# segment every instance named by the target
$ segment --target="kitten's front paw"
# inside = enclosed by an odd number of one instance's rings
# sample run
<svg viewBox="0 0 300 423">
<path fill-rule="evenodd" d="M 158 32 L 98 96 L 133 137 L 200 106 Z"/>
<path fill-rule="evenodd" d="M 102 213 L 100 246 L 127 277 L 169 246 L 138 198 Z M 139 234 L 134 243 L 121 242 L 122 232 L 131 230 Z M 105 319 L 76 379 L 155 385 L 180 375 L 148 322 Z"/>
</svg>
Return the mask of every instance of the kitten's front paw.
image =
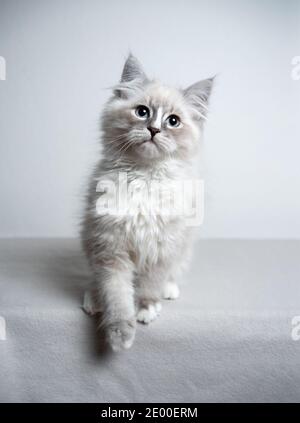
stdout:
<svg viewBox="0 0 300 423">
<path fill-rule="evenodd" d="M 93 297 L 93 293 L 91 290 L 87 290 L 84 294 L 84 298 L 82 308 L 87 314 L 92 316 L 102 311 L 100 307 L 96 302 L 94 295 Z"/>
<path fill-rule="evenodd" d="M 161 309 L 162 308 L 161 303 L 157 302 L 153 303 L 149 303 L 148 305 L 141 307 L 137 313 L 137 321 L 141 323 L 148 324 L 159 316 Z"/>
<path fill-rule="evenodd" d="M 124 320 L 109 324 L 106 329 L 108 343 L 109 343 L 113 351 L 119 351 L 123 349 L 129 349 L 132 345 L 135 337 L 136 327 L 136 322 L 133 320 Z"/>
<path fill-rule="evenodd" d="M 173 300 L 178 298 L 180 293 L 178 286 L 173 282 L 167 282 L 164 288 L 163 294 L 163 298 L 166 299 Z"/>
</svg>

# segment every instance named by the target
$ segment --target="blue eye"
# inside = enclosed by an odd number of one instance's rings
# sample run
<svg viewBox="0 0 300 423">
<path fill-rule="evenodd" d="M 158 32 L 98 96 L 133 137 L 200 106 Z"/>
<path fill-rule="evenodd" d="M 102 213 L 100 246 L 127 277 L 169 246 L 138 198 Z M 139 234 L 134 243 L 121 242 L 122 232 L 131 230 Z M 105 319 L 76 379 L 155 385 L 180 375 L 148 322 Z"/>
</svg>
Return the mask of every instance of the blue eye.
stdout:
<svg viewBox="0 0 300 423">
<path fill-rule="evenodd" d="M 135 111 L 135 114 L 140 118 L 145 119 L 149 117 L 150 116 L 150 112 L 149 108 L 143 105 L 138 105 Z"/>
<path fill-rule="evenodd" d="M 172 127 L 178 127 L 180 124 L 180 120 L 178 116 L 174 115 L 170 115 L 167 119 L 168 124 Z"/>
</svg>

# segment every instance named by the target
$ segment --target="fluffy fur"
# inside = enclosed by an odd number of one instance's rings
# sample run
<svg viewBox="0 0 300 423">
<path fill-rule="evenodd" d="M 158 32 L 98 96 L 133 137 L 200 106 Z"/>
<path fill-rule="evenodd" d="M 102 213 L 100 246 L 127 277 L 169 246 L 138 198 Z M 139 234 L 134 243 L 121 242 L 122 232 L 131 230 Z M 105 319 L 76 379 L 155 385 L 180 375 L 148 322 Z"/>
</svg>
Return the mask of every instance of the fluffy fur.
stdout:
<svg viewBox="0 0 300 423">
<path fill-rule="evenodd" d="M 157 181 L 167 190 L 174 181 L 195 178 L 194 163 L 197 156 L 203 123 L 206 116 L 208 101 L 212 86 L 213 80 L 209 79 L 199 82 L 184 90 L 172 88 L 148 79 L 137 59 L 130 55 L 125 64 L 120 83 L 114 89 L 113 94 L 107 103 L 102 118 L 102 136 L 103 154 L 92 175 L 88 196 L 82 231 L 82 243 L 93 272 L 93 284 L 85 293 L 84 308 L 88 313 L 94 314 L 101 310 L 101 323 L 104 327 L 107 339 L 113 350 L 128 349 L 134 341 L 137 321 L 149 323 L 159 315 L 161 308 L 161 299 L 176 299 L 179 295 L 179 289 L 176 282 L 178 275 L 188 264 L 192 243 L 191 228 L 187 226 L 184 216 L 165 215 L 161 213 L 155 198 L 149 200 L 148 181 Z M 134 191 L 127 203 L 124 213 L 104 212 L 97 210 L 98 197 L 104 199 L 110 195 L 107 189 L 107 180 L 119 188 L 120 172 L 126 175 L 129 183 L 134 183 Z M 136 112 L 139 105 L 146 106 L 150 115 L 140 117 Z M 170 126 L 168 118 L 171 114 L 179 118 L 179 125 L 175 127 Z M 152 128 L 159 132 L 154 135 Z"/>
</svg>

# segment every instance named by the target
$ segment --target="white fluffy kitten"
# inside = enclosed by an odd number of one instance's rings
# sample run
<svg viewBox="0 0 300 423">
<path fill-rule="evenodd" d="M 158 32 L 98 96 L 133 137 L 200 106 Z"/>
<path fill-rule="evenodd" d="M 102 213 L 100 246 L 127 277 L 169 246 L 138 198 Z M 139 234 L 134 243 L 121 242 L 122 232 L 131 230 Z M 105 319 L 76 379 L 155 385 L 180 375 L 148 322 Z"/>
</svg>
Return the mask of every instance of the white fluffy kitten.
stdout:
<svg viewBox="0 0 300 423">
<path fill-rule="evenodd" d="M 191 228 L 186 225 L 185 216 L 178 214 L 167 214 L 160 212 L 155 195 L 149 198 L 149 181 L 155 181 L 168 190 L 174 181 L 191 179 L 195 177 L 193 162 L 197 156 L 202 126 L 206 115 L 208 100 L 214 80 L 208 79 L 197 83 L 184 90 L 171 88 L 147 78 L 136 58 L 130 55 L 125 64 L 121 78 L 105 108 L 102 119 L 102 132 L 103 156 L 93 172 L 83 224 L 82 235 L 83 246 L 93 272 L 94 283 L 85 294 L 84 309 L 91 314 L 102 311 L 102 319 L 107 339 L 113 350 L 131 347 L 134 340 L 136 329 L 136 321 L 148 323 L 157 317 L 161 308 L 160 299 L 176 299 L 179 294 L 179 289 L 175 281 L 178 274 L 188 263 L 191 247 Z M 108 187 L 120 188 L 120 174 L 127 177 L 128 183 L 134 183 L 134 190 L 122 212 L 97 207 L 98 198 L 109 201 L 116 192 Z"/>
</svg>

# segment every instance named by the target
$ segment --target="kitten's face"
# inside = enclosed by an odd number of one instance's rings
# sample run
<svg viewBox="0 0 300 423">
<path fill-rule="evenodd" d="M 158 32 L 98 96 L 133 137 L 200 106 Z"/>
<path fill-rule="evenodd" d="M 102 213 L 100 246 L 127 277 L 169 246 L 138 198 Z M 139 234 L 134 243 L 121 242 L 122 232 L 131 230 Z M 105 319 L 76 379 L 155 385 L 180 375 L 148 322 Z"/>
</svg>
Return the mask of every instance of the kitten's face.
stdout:
<svg viewBox="0 0 300 423">
<path fill-rule="evenodd" d="M 197 100 L 194 95 L 193 102 L 188 92 L 164 86 L 157 82 L 148 81 L 135 58 L 130 56 L 125 64 L 121 84 L 116 88 L 114 96 L 108 104 L 103 117 L 103 129 L 105 133 L 104 141 L 108 150 L 116 155 L 138 160 L 148 161 L 161 160 L 171 157 L 180 157 L 184 159 L 194 155 L 198 147 L 201 124 L 201 120 L 205 117 L 205 110 L 204 97 L 202 97 L 201 104 L 202 110 L 197 109 Z"/>
</svg>

